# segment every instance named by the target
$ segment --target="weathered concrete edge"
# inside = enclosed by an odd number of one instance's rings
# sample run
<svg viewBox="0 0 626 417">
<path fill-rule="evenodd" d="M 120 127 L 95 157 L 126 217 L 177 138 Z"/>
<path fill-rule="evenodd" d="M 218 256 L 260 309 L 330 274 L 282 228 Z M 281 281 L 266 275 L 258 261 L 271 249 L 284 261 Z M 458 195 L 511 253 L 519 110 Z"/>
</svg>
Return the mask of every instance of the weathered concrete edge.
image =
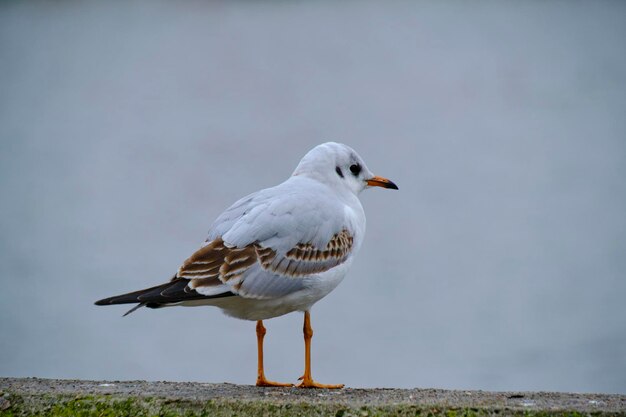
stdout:
<svg viewBox="0 0 626 417">
<path fill-rule="evenodd" d="M 446 415 L 626 415 L 626 395 L 529 392 L 498 392 L 425 389 L 347 389 L 335 391 L 323 390 L 277 389 L 227 384 L 178 383 L 169 382 L 60 380 L 30 378 L 0 378 L 0 416 L 37 415 L 148 415 L 260 415 L 275 416 L 284 415 L 401 415 Z"/>
</svg>

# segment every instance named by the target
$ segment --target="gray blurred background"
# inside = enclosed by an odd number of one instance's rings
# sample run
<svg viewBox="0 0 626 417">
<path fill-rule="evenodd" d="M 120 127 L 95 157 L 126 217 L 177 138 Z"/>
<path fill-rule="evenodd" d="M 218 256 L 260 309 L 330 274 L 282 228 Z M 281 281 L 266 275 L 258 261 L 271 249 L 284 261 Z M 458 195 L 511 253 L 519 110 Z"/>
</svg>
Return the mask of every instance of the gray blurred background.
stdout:
<svg viewBox="0 0 626 417">
<path fill-rule="evenodd" d="M 93 307 L 96 299 L 164 282 L 201 243 L 213 219 L 240 196 L 285 180 L 308 149 L 327 140 L 343 141 L 358 150 L 373 171 L 397 182 L 401 191 L 368 190 L 361 196 L 368 218 L 367 238 L 347 280 L 313 309 L 313 372 L 318 381 L 355 387 L 434 387 L 467 389 L 626 392 L 626 2 L 404 2 L 400 1 L 234 2 L 4 2 L 0 3 L 0 375 L 105 379 L 134 379 L 253 383 L 257 372 L 254 323 L 227 318 L 214 308 L 142 310 L 122 319 L 125 307 Z M 296 313 L 267 322 L 266 367 L 268 378 L 294 382 L 303 369 L 302 314 Z"/>
</svg>

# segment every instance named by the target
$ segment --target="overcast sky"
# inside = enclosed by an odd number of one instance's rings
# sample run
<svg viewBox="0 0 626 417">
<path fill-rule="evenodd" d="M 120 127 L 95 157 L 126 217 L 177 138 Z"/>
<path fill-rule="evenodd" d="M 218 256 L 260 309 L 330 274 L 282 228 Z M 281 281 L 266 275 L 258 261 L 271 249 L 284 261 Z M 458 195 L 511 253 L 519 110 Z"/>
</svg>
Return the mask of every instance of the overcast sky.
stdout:
<svg viewBox="0 0 626 417">
<path fill-rule="evenodd" d="M 400 192 L 372 189 L 361 194 L 369 224 L 365 242 L 346 280 L 313 308 L 313 372 L 318 381 L 358 387 L 427 387 L 498 390 L 546 390 L 626 393 L 626 58 L 626 2 L 329 2 L 1 2 L 0 7 L 0 231 L 0 375 L 100 379 L 134 379 L 253 383 L 257 374 L 254 323 L 232 319 L 211 308 L 144 309 L 122 319 L 123 307 L 94 307 L 96 299 L 165 282 L 204 239 L 214 217 L 241 196 L 285 180 L 308 149 L 327 140 L 343 141 L 358 151 L 373 172 L 397 182 Z M 302 314 L 296 313 L 266 322 L 266 373 L 272 380 L 295 381 L 303 369 Z"/>
</svg>

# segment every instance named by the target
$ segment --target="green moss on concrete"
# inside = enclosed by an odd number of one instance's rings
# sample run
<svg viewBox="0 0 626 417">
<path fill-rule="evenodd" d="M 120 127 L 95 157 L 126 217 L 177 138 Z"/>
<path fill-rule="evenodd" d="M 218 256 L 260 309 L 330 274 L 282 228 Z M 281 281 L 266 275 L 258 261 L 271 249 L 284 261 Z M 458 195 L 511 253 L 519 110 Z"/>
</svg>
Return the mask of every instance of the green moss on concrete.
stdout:
<svg viewBox="0 0 626 417">
<path fill-rule="evenodd" d="M 338 404 L 313 404 L 305 402 L 287 403 L 275 403 L 265 400 L 221 400 L 197 401 L 144 397 L 123 397 L 112 395 L 105 395 L 70 397 L 66 395 L 22 395 L 9 393 L 3 397 L 10 402 L 7 408 L 0 411 L 0 417 L 36 416 L 57 417 L 68 417 L 72 416 L 87 417 L 95 416 L 102 417 L 136 416 L 141 417 L 166 417 L 183 416 L 188 417 L 229 416 L 321 416 L 354 417 L 398 416 L 443 417 L 518 416 L 541 417 L 546 416 L 581 417 L 585 415 L 604 415 L 600 413 L 583 414 L 563 411 L 555 412 L 485 408 L 450 408 L 440 405 L 425 406 L 407 405 L 376 406 L 355 408 Z"/>
</svg>

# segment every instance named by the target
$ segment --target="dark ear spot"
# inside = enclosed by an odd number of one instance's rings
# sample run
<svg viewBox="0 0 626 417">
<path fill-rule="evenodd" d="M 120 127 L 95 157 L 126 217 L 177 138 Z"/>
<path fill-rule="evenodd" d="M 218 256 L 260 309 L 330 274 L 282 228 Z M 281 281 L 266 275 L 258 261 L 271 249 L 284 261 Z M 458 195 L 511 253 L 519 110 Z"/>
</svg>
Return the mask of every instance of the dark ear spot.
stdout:
<svg viewBox="0 0 626 417">
<path fill-rule="evenodd" d="M 344 176 L 341 169 L 339 169 L 341 168 L 337 166 L 336 168 L 336 172 L 342 179 Z"/>
</svg>

